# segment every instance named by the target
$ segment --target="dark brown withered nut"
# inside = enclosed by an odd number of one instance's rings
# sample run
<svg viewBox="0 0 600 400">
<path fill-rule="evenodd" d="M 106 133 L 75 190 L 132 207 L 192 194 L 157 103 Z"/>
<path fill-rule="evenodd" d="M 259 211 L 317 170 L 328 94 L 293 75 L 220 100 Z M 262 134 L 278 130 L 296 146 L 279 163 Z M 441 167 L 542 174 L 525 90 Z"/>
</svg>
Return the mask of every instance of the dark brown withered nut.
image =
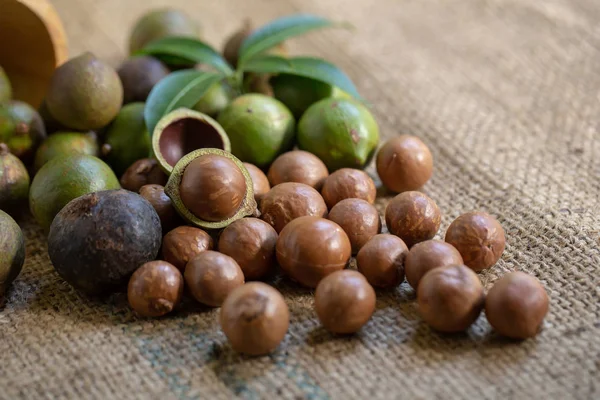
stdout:
<svg viewBox="0 0 600 400">
<path fill-rule="evenodd" d="M 311 187 L 305 184 L 288 182 L 280 184 L 272 188 L 263 198 L 260 206 L 261 218 L 275 228 L 278 233 L 291 221 L 299 217 L 308 216 L 325 217 L 327 214 L 327 206 L 318 191 Z"/>
<path fill-rule="evenodd" d="M 244 22 L 242 27 L 235 33 L 228 37 L 224 45 L 223 52 L 223 56 L 232 67 L 237 67 L 238 58 L 239 50 L 243 41 L 251 34 L 253 29 L 251 21 L 247 18 Z"/>
<path fill-rule="evenodd" d="M 300 150 L 294 150 L 280 155 L 271 165 L 268 172 L 268 178 L 271 185 L 274 186 L 286 182 L 292 182 L 303 183 L 313 187 L 317 190 L 321 190 L 325 180 L 329 175 L 327 167 L 318 157 L 311 153 Z"/>
<path fill-rule="evenodd" d="M 141 265 L 156 258 L 160 247 L 162 234 L 159 217 L 150 203 L 139 195 L 126 190 L 107 190 L 81 196 L 68 203 L 57 215 L 52 222 L 48 237 L 48 253 L 56 271 L 69 283 L 77 289 L 89 294 L 96 294 L 116 290 L 126 283 L 133 272 Z"/>
<path fill-rule="evenodd" d="M 342 227 L 348 236 L 352 246 L 352 253 L 355 254 L 374 236 L 381 232 L 381 220 L 378 211 L 373 205 L 362 199 L 351 198 L 342 200 L 333 207 L 329 213 L 328 218 Z"/>
<path fill-rule="evenodd" d="M 169 69 L 158 59 L 148 56 L 140 56 L 138 57 L 133 57 L 123 62 L 117 72 L 123 86 L 123 104 L 126 104 L 137 101 L 145 102 L 151 90 L 159 81 L 170 73 Z"/>
<path fill-rule="evenodd" d="M 348 334 L 356 332 L 368 322 L 375 310 L 376 300 L 375 291 L 362 274 L 353 270 L 342 270 L 333 273 L 322 279 L 315 290 L 315 311 L 322 325 L 331 333 Z"/>
<path fill-rule="evenodd" d="M 205 251 L 213 249 L 213 240 L 209 234 L 198 228 L 186 226 L 179 226 L 168 233 L 164 236 L 162 244 L 162 254 L 163 258 L 183 272 L 187 263 L 197 255 Z"/>
<path fill-rule="evenodd" d="M 160 219 L 163 232 L 164 233 L 168 232 L 183 222 L 180 218 L 173 206 L 170 198 L 165 194 L 163 186 L 155 184 L 149 184 L 141 187 L 139 191 L 140 195 L 150 202 L 156 211 Z"/>
<path fill-rule="evenodd" d="M 464 331 L 478 318 L 484 306 L 485 299 L 483 287 L 476 273 L 464 265 L 457 265 L 432 269 L 422 277 L 417 290 L 417 299 L 419 311 L 424 321 L 433 328 L 439 331 L 451 333 Z"/>
<path fill-rule="evenodd" d="M 388 234 L 379 234 L 372 237 L 361 249 L 358 253 L 356 258 L 358 271 L 362 273 L 370 284 L 376 287 L 383 288 L 390 288 L 398 286 L 404 279 L 404 267 L 405 259 L 408 253 L 408 248 L 402 240 L 396 236 Z"/>
<path fill-rule="evenodd" d="M 255 200 L 259 205 L 262 198 L 271 188 L 270 184 L 267 177 L 261 169 L 252 164 L 248 163 L 243 163 L 251 177 L 253 184 L 253 188 Z"/>
<path fill-rule="evenodd" d="M 254 356 L 267 354 L 275 350 L 284 338 L 289 326 L 289 310 L 282 295 L 274 288 L 262 282 L 250 282 L 234 290 L 226 299 L 221 307 L 220 318 L 221 327 L 233 349 L 238 352 Z"/>
<path fill-rule="evenodd" d="M 377 153 L 376 166 L 378 174 L 384 186 L 392 191 L 400 193 L 406 191 L 416 190 L 420 188 L 431 178 L 433 171 L 433 159 L 430 150 L 419 138 L 409 135 L 401 135 L 388 140 Z"/>
<path fill-rule="evenodd" d="M 209 250 L 201 253 L 193 258 L 187 263 L 184 275 L 186 284 L 193 297 L 200 303 L 213 307 L 219 307 L 231 292 L 244 284 L 244 274 L 234 259 L 224 254 L 214 251 Z"/>
<path fill-rule="evenodd" d="M 160 166 L 167 174 L 171 174 L 176 164 L 185 156 L 195 150 L 209 148 L 220 149 L 229 152 L 231 147 L 229 138 L 219 123 L 208 115 L 189 109 L 181 108 L 170 112 L 161 118 L 152 132 L 152 150 Z"/>
<path fill-rule="evenodd" d="M 428 240 L 423 242 L 418 243 L 411 248 L 405 260 L 405 272 L 408 283 L 416 290 L 421 279 L 427 272 L 435 268 L 456 265 L 464 265 L 463 260 L 458 250 L 451 245 L 443 241 L 437 240 Z"/>
<path fill-rule="evenodd" d="M 226 228 L 221 233 L 218 244 L 218 250 L 222 253 L 232 257 L 238 264 L 242 270 L 246 280 L 250 280 L 261 279 L 273 271 L 276 262 L 275 249 L 278 237 L 277 233 L 273 227 L 267 223 L 257 218 L 244 218 L 234 222 Z"/>
<path fill-rule="evenodd" d="M 364 200 L 371 204 L 374 203 L 376 196 L 376 188 L 374 182 L 364 171 L 348 168 L 341 168 L 327 177 L 323 185 L 322 194 L 326 204 L 330 209 L 340 201 L 349 198 L 359 198 Z"/>
<path fill-rule="evenodd" d="M 517 271 L 506 274 L 500 278 L 489 291 L 485 303 L 485 311 L 487 319 L 494 329 L 501 335 L 516 339 L 525 339 L 536 336 L 549 309 L 549 300 L 546 291 L 538 279 L 523 272 Z"/>
<path fill-rule="evenodd" d="M 167 262 L 158 260 L 160 261 L 151 261 L 144 264 L 134 272 L 129 281 L 128 290 L 128 301 L 133 310 L 143 317 L 157 317 L 165 315 L 174 310 L 180 302 L 183 294 L 184 282 L 181 272 L 171 264 Z"/>
<path fill-rule="evenodd" d="M 281 231 L 276 247 L 276 255 L 283 272 L 293 280 L 305 286 L 315 288 L 324 277 L 334 272 L 345 268 L 351 258 L 351 245 L 347 235 L 339 225 L 326 219 L 312 216 L 305 216 L 293 220 Z"/>
<path fill-rule="evenodd" d="M 181 159 L 174 168 L 166 186 L 165 191 L 172 201 L 177 212 L 187 221 L 199 227 L 210 229 L 219 229 L 227 226 L 234 221 L 256 213 L 256 203 L 253 192 L 253 184 L 249 173 L 240 160 L 231 154 L 220 149 L 201 149 L 192 152 Z"/>
<path fill-rule="evenodd" d="M 137 161 L 130 166 L 123 175 L 120 180 L 122 188 L 138 193 L 142 186 L 149 184 L 157 184 L 163 186 L 167 183 L 168 176 L 159 168 L 157 160 L 150 158 L 146 158 Z"/>
<path fill-rule="evenodd" d="M 433 238 L 439 229 L 441 222 L 441 213 L 436 203 L 430 197 L 420 192 L 412 191 L 402 193 L 393 198 L 387 205 L 385 214 L 386 224 L 390 232 L 404 240 L 404 241 L 409 248 L 415 244 Z"/>
<path fill-rule="evenodd" d="M 476 271 L 480 271 L 488 268 L 492 266 L 500 259 L 505 247 L 505 234 L 503 228 L 495 218 L 484 212 L 469 212 L 458 217 L 449 227 L 446 233 L 445 240 L 456 248 L 460 253 L 466 265 Z"/>
</svg>

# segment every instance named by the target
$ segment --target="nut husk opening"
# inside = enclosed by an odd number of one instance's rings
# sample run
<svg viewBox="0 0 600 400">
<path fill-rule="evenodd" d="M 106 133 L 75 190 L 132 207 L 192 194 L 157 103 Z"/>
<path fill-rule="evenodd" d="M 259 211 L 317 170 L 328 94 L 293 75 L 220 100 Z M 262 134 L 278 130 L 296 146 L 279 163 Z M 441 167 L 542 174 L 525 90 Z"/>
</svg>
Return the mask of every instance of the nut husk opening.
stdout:
<svg viewBox="0 0 600 400">
<path fill-rule="evenodd" d="M 230 141 L 224 130 L 218 122 L 207 115 L 199 112 L 187 109 L 177 109 L 164 116 L 159 122 L 154 130 L 152 140 L 152 148 L 155 156 L 163 170 L 168 174 L 172 172 L 175 165 L 186 155 L 197 149 L 212 148 L 230 151 Z"/>
<path fill-rule="evenodd" d="M 171 199 L 176 210 L 182 218 L 194 225 L 201 228 L 208 229 L 221 229 L 227 226 L 233 222 L 244 217 L 252 215 L 256 212 L 257 204 L 254 198 L 253 183 L 250 174 L 240 160 L 227 151 L 214 148 L 203 148 L 191 152 L 179 160 L 173 169 L 165 188 L 165 192 Z M 179 191 L 180 186 L 184 171 L 189 164 L 197 158 L 209 154 L 220 155 L 228 158 L 233 161 L 243 174 L 246 184 L 246 191 L 244 199 L 236 213 L 231 217 L 222 221 L 212 222 L 203 220 L 195 215 L 184 206 Z"/>
</svg>

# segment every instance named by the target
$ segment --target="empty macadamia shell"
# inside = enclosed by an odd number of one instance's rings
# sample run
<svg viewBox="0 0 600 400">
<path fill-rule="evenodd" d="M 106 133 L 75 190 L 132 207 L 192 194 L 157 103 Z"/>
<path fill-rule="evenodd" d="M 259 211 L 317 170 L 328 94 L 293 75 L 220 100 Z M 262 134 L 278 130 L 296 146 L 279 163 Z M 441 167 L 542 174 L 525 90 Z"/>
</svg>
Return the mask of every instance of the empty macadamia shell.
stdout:
<svg viewBox="0 0 600 400">
<path fill-rule="evenodd" d="M 390 232 L 403 240 L 409 248 L 415 244 L 427 240 L 432 239 L 438 231 L 441 223 L 441 213 L 436 203 L 429 197 L 423 193 L 416 191 L 412 191 L 402 193 L 394 197 L 387 205 L 385 214 L 386 224 Z"/>
<path fill-rule="evenodd" d="M 398 193 L 406 191 L 416 190 L 420 188 L 431 178 L 433 171 L 433 158 L 429 149 L 418 137 L 409 135 L 400 135 L 390 139 L 380 148 L 376 158 L 376 166 L 378 174 L 384 186 L 390 190 Z"/>
<path fill-rule="evenodd" d="M 306 184 L 287 182 L 278 185 L 274 187 L 262 198 L 260 208 L 261 218 L 275 228 L 278 233 L 290 222 L 297 218 L 305 216 L 326 217 L 328 209 L 324 201 L 319 192 Z"/>
<path fill-rule="evenodd" d="M 329 212 L 328 218 L 340 225 L 349 237 L 352 247 L 352 253 L 355 254 L 374 236 L 380 233 L 382 228 L 381 219 L 378 211 L 373 205 L 362 199 L 350 198 L 352 199 L 345 199 L 336 204 Z"/>
<path fill-rule="evenodd" d="M 184 276 L 187 287 L 192 295 L 198 302 L 213 307 L 219 307 L 231 292 L 244 284 L 244 276 L 241 269 L 234 259 L 224 254 L 214 251 L 207 250 L 201 253 L 196 256 L 188 262 L 185 269 Z"/>
<path fill-rule="evenodd" d="M 234 221 L 255 213 L 257 207 L 253 191 L 253 183 L 249 173 L 241 161 L 230 153 L 217 149 L 201 149 L 196 150 L 182 158 L 175 167 L 165 187 L 165 192 L 171 199 L 177 212 L 187 221 L 196 226 L 208 229 L 222 229 Z M 236 169 L 233 175 L 220 167 Z M 189 165 L 194 171 L 186 171 Z M 206 157 L 206 164 L 201 160 Z M 181 193 L 188 190 L 190 193 Z"/>
<path fill-rule="evenodd" d="M 156 159 L 148 158 L 141 159 L 133 163 L 125 172 L 120 179 L 120 183 L 123 189 L 129 190 L 138 193 L 141 187 L 148 184 L 156 184 L 164 186 L 167 183 L 168 177 L 161 169 Z"/>
<path fill-rule="evenodd" d="M 439 331 L 450 333 L 464 331 L 476 321 L 484 306 L 485 298 L 483 287 L 476 273 L 465 265 L 456 265 L 432 269 L 424 275 L 419 284 L 417 291 L 417 300 L 419 311 L 424 321 L 433 328 Z"/>
<path fill-rule="evenodd" d="M 162 117 L 157 124 L 152 134 L 152 150 L 162 169 L 168 174 L 172 172 L 176 164 L 187 154 L 199 149 L 208 148 L 220 149 L 229 152 L 231 148 L 229 138 L 219 123 L 208 115 L 195 111 L 181 108 L 173 111 Z"/>
<path fill-rule="evenodd" d="M 505 233 L 499 222 L 492 216 L 484 212 L 470 212 L 460 216 L 450 224 L 446 233 L 445 241 L 454 246 L 460 253 L 466 265 L 476 271 L 480 271 L 488 268 L 494 265 L 500 258 L 505 248 Z"/>
<path fill-rule="evenodd" d="M 489 322 L 498 333 L 504 336 L 516 339 L 526 339 L 537 335 L 549 308 L 549 300 L 546 291 L 538 279 L 523 272 L 518 271 L 506 274 L 497 281 L 490 290 L 486 298 L 485 309 L 486 316 Z"/>
<path fill-rule="evenodd" d="M 463 260 L 458 250 L 448 243 L 438 240 L 428 240 L 414 245 L 410 250 L 405 260 L 405 273 L 408 283 L 416 290 L 421 279 L 427 272 L 435 268 L 456 265 L 464 265 Z"/>
<path fill-rule="evenodd" d="M 169 263 L 164 261 L 159 260 L 145 263 L 133 273 L 129 281 L 128 288 L 128 301 L 133 310 L 142 316 L 149 317 L 157 317 L 162 316 L 174 310 L 180 302 L 182 297 L 184 285 L 182 274 L 176 267 Z"/>
<path fill-rule="evenodd" d="M 364 200 L 371 204 L 374 203 L 376 196 L 376 187 L 373 181 L 369 175 L 363 171 L 357 169 L 343 168 L 331 174 L 324 182 L 322 190 L 322 195 L 327 205 L 330 209 L 342 200 L 349 198 L 359 198 Z"/>
<path fill-rule="evenodd" d="M 162 255 L 164 259 L 172 264 L 183 272 L 187 263 L 196 256 L 202 252 L 213 249 L 213 240 L 209 234 L 199 228 L 187 226 L 181 226 L 172 230 L 163 237 L 162 246 Z"/>
<path fill-rule="evenodd" d="M 254 356 L 267 354 L 275 350 L 284 338 L 289 326 L 289 310 L 282 295 L 274 288 L 262 282 L 250 282 L 235 289 L 226 299 L 221 307 L 220 318 L 221 327 L 233 349 L 238 352 Z"/>
<path fill-rule="evenodd" d="M 305 216 L 291 221 L 281 232 L 276 245 L 276 255 L 283 272 L 293 280 L 305 286 L 313 288 L 326 276 L 347 266 L 351 256 L 351 247 L 350 242 L 346 234 L 339 225 L 329 220 L 317 217 Z"/>
<path fill-rule="evenodd" d="M 246 280 L 251 280 L 260 279 L 273 272 L 276 262 L 275 249 L 278 237 L 277 233 L 273 227 L 267 223 L 257 218 L 244 218 L 234 222 L 224 229 L 219 237 L 218 250 L 222 253 L 231 257 L 238 263 L 244 274 Z"/>
<path fill-rule="evenodd" d="M 340 334 L 348 334 L 356 332 L 368 322 L 375 310 L 376 300 L 375 291 L 362 274 L 353 270 L 342 270 L 333 273 L 322 279 L 315 291 L 315 310 L 322 325 L 330 332 Z"/>
<path fill-rule="evenodd" d="M 268 193 L 271 188 L 269 181 L 267 177 L 263 171 L 256 166 L 252 164 L 248 163 L 243 163 L 250 175 L 253 183 L 253 188 L 255 200 L 259 205 L 263 196 Z"/>
<path fill-rule="evenodd" d="M 306 184 L 320 191 L 325 180 L 329 175 L 327 167 L 318 157 L 311 153 L 300 150 L 295 150 L 280 155 L 271 165 L 268 172 L 268 178 L 271 185 L 274 186 L 286 182 L 294 182 Z"/>
<path fill-rule="evenodd" d="M 408 253 L 408 249 L 405 243 L 399 237 L 389 234 L 379 234 L 372 237 L 361 249 L 358 253 L 356 258 L 358 271 L 362 273 L 370 284 L 376 287 L 383 288 L 390 288 L 398 286 L 404 279 L 404 267 L 405 259 Z"/>
</svg>

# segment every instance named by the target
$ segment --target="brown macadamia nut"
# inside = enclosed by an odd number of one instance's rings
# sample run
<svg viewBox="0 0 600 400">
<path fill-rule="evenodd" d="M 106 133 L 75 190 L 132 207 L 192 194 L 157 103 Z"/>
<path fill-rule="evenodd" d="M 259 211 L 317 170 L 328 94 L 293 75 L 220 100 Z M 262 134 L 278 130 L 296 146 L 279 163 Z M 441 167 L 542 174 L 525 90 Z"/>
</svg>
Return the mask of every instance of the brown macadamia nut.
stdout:
<svg viewBox="0 0 600 400">
<path fill-rule="evenodd" d="M 417 299 L 419 311 L 424 321 L 433 328 L 439 331 L 451 333 L 464 331 L 476 321 L 484 306 L 485 299 L 483 287 L 476 273 L 465 265 L 456 265 L 432 269 L 423 276 L 418 286 L 417 293 Z"/>
<path fill-rule="evenodd" d="M 388 234 L 379 234 L 372 237 L 362 248 L 358 253 L 356 258 L 358 271 L 363 274 L 369 283 L 375 287 L 384 288 L 389 288 L 398 286 L 404 279 L 404 262 L 409 250 L 406 245 L 401 239 L 396 236 Z"/>
<path fill-rule="evenodd" d="M 238 264 L 242 270 L 246 280 L 250 280 L 261 279 L 273 271 L 276 263 L 275 249 L 278 237 L 277 233 L 273 227 L 260 219 L 254 218 L 244 218 L 234 222 L 224 229 L 220 236 L 218 244 L 218 250 L 222 253 L 232 257 Z"/>
<path fill-rule="evenodd" d="M 269 181 L 267 177 L 261 169 L 252 164 L 248 163 L 243 163 L 251 177 L 253 184 L 253 189 L 255 200 L 259 205 L 262 198 L 271 188 Z"/>
<path fill-rule="evenodd" d="M 246 194 L 246 182 L 243 173 L 233 160 L 217 154 L 207 154 L 194 159 L 184 170 L 179 189 L 180 196 L 185 207 L 194 215 L 202 220 L 216 222 L 225 220 L 235 215 L 241 206 Z"/>
<path fill-rule="evenodd" d="M 242 271 L 234 259 L 224 254 L 215 251 L 207 250 L 197 255 L 187 263 L 184 274 L 185 282 L 192 296 L 199 302 L 206 305 L 214 307 L 219 307 L 231 292 L 244 284 L 244 276 Z"/>
<path fill-rule="evenodd" d="M 373 205 L 362 199 L 351 198 L 342 200 L 333 207 L 329 213 L 328 219 L 340 225 L 349 237 L 352 247 L 352 253 L 356 254 L 364 245 L 368 241 L 375 235 L 380 233 L 382 228 L 380 216 L 377 210 Z"/>
<path fill-rule="evenodd" d="M 430 240 L 418 243 L 411 248 L 405 260 L 405 272 L 408 283 L 416 290 L 421 279 L 427 272 L 435 268 L 456 265 L 464 265 L 463 260 L 458 250 L 448 243 L 438 240 Z"/>
<path fill-rule="evenodd" d="M 364 200 L 371 204 L 374 203 L 376 196 L 376 188 L 374 182 L 364 171 L 348 168 L 342 168 L 329 175 L 323 184 L 322 195 L 327 205 L 330 209 L 342 200 L 350 198 L 359 198 Z"/>
<path fill-rule="evenodd" d="M 187 226 L 181 226 L 174 229 L 165 235 L 162 242 L 162 254 L 164 259 L 172 264 L 183 272 L 187 263 L 194 257 L 202 252 L 213 248 L 213 240 L 210 235 L 201 229 Z"/>
<path fill-rule="evenodd" d="M 433 170 L 433 160 L 432 155 L 429 149 L 419 138 L 409 135 L 401 135 L 390 139 L 382 146 L 377 155 L 376 162 L 376 166 L 378 174 L 384 186 L 394 192 L 402 192 L 416 190 L 422 187 L 431 178 Z"/>
<path fill-rule="evenodd" d="M 167 232 L 182 223 L 182 222 L 175 209 L 172 204 L 171 200 L 165 193 L 163 186 L 155 184 L 149 184 L 141 187 L 139 191 L 140 196 L 141 196 L 148 200 L 159 216 L 163 232 Z"/>
<path fill-rule="evenodd" d="M 356 332 L 368 322 L 375 310 L 376 296 L 373 288 L 361 273 L 351 270 L 342 270 L 333 273 L 322 279 L 315 290 L 315 310 L 322 325 L 330 332 L 340 334 L 348 334 Z"/>
<path fill-rule="evenodd" d="M 538 279 L 523 272 L 516 271 L 505 275 L 496 282 L 488 293 L 485 304 L 485 311 L 487 319 L 494 329 L 501 335 L 516 339 L 524 339 L 533 337 L 538 333 L 549 308 L 549 300 L 546 291 Z"/>
<path fill-rule="evenodd" d="M 390 232 L 404 240 L 404 241 L 409 248 L 415 244 L 433 238 L 439 229 L 441 222 L 441 213 L 438 207 L 434 201 L 426 195 L 420 192 L 412 191 L 399 194 L 388 203 L 385 214 L 386 224 Z"/>
<path fill-rule="evenodd" d="M 181 273 L 176 267 L 169 263 L 164 261 L 152 261 L 144 264 L 134 272 L 129 281 L 128 288 L 128 301 L 133 310 L 142 316 L 149 317 L 157 317 L 162 316 L 172 311 L 180 302 L 183 294 L 184 282 Z"/>
<path fill-rule="evenodd" d="M 284 273 L 297 282 L 308 287 L 314 288 L 324 277 L 334 272 L 345 268 L 351 258 L 351 245 L 347 235 L 340 226 L 333 222 L 323 218 L 306 216 L 291 221 L 281 232 L 277 242 L 276 249 L 277 259 Z"/>
<path fill-rule="evenodd" d="M 237 288 L 227 297 L 222 306 L 220 314 L 221 328 L 235 351 L 254 356 L 267 354 L 275 350 L 284 338 L 289 326 L 289 310 L 282 295 L 274 288 L 262 282 L 251 282 Z"/>
<path fill-rule="evenodd" d="M 460 216 L 450 224 L 444 240 L 454 246 L 460 253 L 466 265 L 476 271 L 480 271 L 488 268 L 492 266 L 500 259 L 505 247 L 505 234 L 503 228 L 495 218 L 484 212 L 470 212 Z"/>
<path fill-rule="evenodd" d="M 132 164 L 125 172 L 120 179 L 120 183 L 123 189 L 129 190 L 138 193 L 141 187 L 148 184 L 157 184 L 163 186 L 167 183 L 168 178 L 166 174 L 161 170 L 157 160 L 150 158 L 139 160 Z"/>
<path fill-rule="evenodd" d="M 272 186 L 287 182 L 294 182 L 306 184 L 320 191 L 324 181 L 329 175 L 327 167 L 318 157 L 311 153 L 299 150 L 295 150 L 280 155 L 272 164 L 268 172 L 268 177 L 269 181 Z"/>
<path fill-rule="evenodd" d="M 299 217 L 308 216 L 325 217 L 327 214 L 327 206 L 318 191 L 306 184 L 289 182 L 280 184 L 272 188 L 263 198 L 260 206 L 261 218 L 275 228 L 278 233 L 291 221 Z"/>
</svg>

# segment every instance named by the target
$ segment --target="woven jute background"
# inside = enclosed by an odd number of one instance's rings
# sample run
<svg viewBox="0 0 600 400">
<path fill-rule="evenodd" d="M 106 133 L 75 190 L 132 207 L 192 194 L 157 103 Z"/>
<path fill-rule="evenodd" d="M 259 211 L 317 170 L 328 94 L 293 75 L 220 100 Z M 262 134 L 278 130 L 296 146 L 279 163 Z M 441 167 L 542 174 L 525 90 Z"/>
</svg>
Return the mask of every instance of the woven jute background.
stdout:
<svg viewBox="0 0 600 400">
<path fill-rule="evenodd" d="M 217 46 L 248 16 L 258 23 L 293 12 L 306 11 L 353 23 L 356 32 L 334 31 L 313 34 L 290 43 L 293 53 L 323 56 L 344 68 L 371 103 L 385 137 L 405 132 L 418 135 L 430 146 L 435 158 L 435 175 L 423 190 L 435 199 L 444 213 L 442 232 L 457 215 L 470 210 L 483 209 L 497 216 L 507 232 L 508 244 L 500 263 L 479 276 L 487 288 L 506 271 L 522 270 L 537 276 L 549 291 L 551 308 L 539 337 L 523 342 L 510 342 L 495 335 L 483 315 L 466 334 L 448 336 L 435 333 L 420 321 L 411 288 L 405 283 L 396 291 L 378 293 L 377 309 L 371 321 L 354 337 L 333 337 L 320 327 L 312 308 L 312 293 L 282 281 L 276 284 L 285 293 L 292 315 L 289 333 L 277 352 L 269 356 L 251 359 L 234 354 L 217 326 L 218 311 L 187 304 L 182 311 L 166 319 L 140 320 L 128 308 L 123 293 L 99 300 L 81 297 L 57 276 L 48 260 L 43 232 L 27 219 L 23 224 L 27 238 L 27 263 L 7 296 L 0 314 L 0 398 L 194 399 L 261 398 L 311 399 L 348 398 L 592 399 L 600 397 L 600 23 L 600 3 L 596 0 L 361 0 L 261 0 L 181 1 L 169 3 L 187 10 L 204 24 L 205 39 Z M 161 1 L 54 0 L 65 23 L 73 56 L 87 49 L 116 65 L 124 56 L 127 33 L 134 19 L 145 9 L 165 4 Z M 379 204 L 382 210 L 389 196 L 382 191 Z"/>
</svg>

